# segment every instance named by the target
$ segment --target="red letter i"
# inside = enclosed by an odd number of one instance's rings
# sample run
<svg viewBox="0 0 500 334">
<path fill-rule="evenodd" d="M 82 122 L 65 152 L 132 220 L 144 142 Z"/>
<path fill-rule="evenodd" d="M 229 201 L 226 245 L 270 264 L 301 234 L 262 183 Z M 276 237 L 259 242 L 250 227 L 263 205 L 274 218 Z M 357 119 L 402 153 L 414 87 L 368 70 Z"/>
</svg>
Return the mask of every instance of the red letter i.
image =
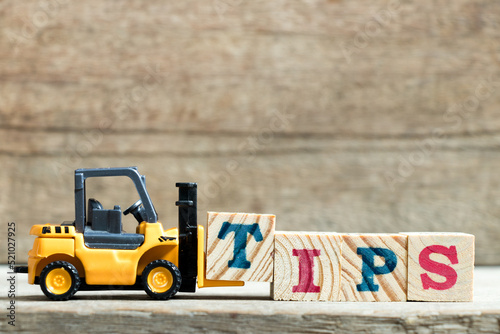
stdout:
<svg viewBox="0 0 500 334">
<path fill-rule="evenodd" d="M 305 249 L 292 249 L 292 256 L 298 256 L 299 264 L 299 284 L 292 287 L 292 292 L 316 293 L 320 293 L 320 287 L 313 284 L 314 278 L 313 272 L 314 262 L 314 257 L 320 255 L 320 250 L 316 249 L 311 250 Z"/>
</svg>

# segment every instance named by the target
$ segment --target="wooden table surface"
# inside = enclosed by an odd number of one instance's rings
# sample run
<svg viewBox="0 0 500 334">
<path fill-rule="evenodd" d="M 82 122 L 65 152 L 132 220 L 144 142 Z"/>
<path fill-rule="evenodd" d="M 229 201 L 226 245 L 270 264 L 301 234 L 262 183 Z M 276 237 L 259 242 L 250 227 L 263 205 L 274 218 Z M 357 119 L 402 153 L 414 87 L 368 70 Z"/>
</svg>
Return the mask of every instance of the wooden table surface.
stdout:
<svg viewBox="0 0 500 334">
<path fill-rule="evenodd" d="M 249 283 L 244 287 L 230 288 L 205 288 L 193 294 L 179 293 L 174 299 L 167 301 L 153 301 L 142 291 L 78 292 L 72 300 L 65 302 L 48 301 L 38 286 L 27 285 L 27 275 L 18 274 L 16 280 L 16 328 L 7 324 L 5 314 L 1 317 L 0 332 L 12 331 L 27 332 L 44 331 L 53 333 L 78 332 L 108 333 L 147 332 L 207 333 L 211 332 L 240 333 L 286 332 L 295 333 L 323 333 L 327 332 L 344 333 L 496 333 L 500 332 L 500 289 L 499 285 L 500 267 L 477 267 L 475 271 L 474 303 L 423 303 L 419 302 L 389 303 L 281 302 L 270 300 L 269 284 Z M 2 283 L 1 307 L 4 314 L 8 303 L 6 285 Z M 3 283 L 7 274 L 7 266 L 1 266 Z"/>
</svg>

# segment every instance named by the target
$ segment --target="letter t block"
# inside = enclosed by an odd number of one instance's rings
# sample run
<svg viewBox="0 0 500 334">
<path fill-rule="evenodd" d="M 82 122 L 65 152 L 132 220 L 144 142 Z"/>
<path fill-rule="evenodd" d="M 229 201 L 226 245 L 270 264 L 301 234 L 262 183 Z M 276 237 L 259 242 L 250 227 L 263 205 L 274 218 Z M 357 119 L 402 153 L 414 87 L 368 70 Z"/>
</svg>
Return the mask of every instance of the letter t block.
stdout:
<svg viewBox="0 0 500 334">
<path fill-rule="evenodd" d="M 320 301 L 339 301 L 340 279 L 340 268 L 341 234 L 333 233 L 301 232 L 276 232 L 275 237 L 274 282 L 272 286 L 273 300 L 297 300 Z"/>
<path fill-rule="evenodd" d="M 206 278 L 216 280 L 245 281 L 271 282 L 273 278 L 273 260 L 275 219 L 275 215 L 216 212 L 208 212 L 207 232 L 206 269 Z"/>
</svg>

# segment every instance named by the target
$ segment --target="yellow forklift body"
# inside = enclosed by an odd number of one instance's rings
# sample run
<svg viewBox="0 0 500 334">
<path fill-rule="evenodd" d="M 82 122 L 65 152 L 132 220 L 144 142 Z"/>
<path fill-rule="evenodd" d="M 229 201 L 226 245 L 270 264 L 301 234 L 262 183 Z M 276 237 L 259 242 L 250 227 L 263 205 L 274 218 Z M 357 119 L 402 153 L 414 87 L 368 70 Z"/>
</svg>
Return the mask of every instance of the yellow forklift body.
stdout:
<svg viewBox="0 0 500 334">
<path fill-rule="evenodd" d="M 44 268 L 37 268 L 40 261 L 43 259 L 56 254 L 65 255 L 69 256 L 74 257 L 74 253 L 75 247 L 73 238 L 56 238 L 52 237 L 48 238 L 42 237 L 37 237 L 34 242 L 33 247 L 29 252 L 28 265 L 28 280 L 29 284 L 34 284 L 36 275 L 36 273 L 42 271 L 40 270 Z"/>
<path fill-rule="evenodd" d="M 174 234 L 176 229 L 172 229 L 164 232 L 160 223 L 150 223 L 142 222 L 138 228 L 139 231 L 143 231 L 145 236 L 144 243 L 136 249 L 101 249 L 89 248 L 85 246 L 83 234 L 77 234 L 75 238 L 75 252 L 76 256 L 82 263 L 85 269 L 85 280 L 88 285 L 132 285 L 136 283 L 137 276 L 141 275 L 144 268 L 148 263 L 149 259 L 163 259 L 171 262 L 177 266 L 178 264 L 178 258 L 177 254 L 178 240 Z M 175 240 L 164 240 L 160 238 L 162 236 L 171 236 Z"/>
<path fill-rule="evenodd" d="M 51 257 L 52 261 L 66 260 L 68 256 L 80 260 L 74 262 L 83 264 L 83 272 L 79 272 L 80 277 L 85 277 L 86 284 L 93 285 L 132 285 L 136 283 L 137 276 L 141 275 L 146 265 L 157 259 L 164 259 L 178 266 L 178 249 L 177 229 L 171 229 L 163 231 L 161 223 L 150 223 L 142 222 L 137 228 L 137 233 L 144 234 L 144 243 L 136 249 L 100 249 L 86 247 L 83 233 L 75 233 L 74 226 L 68 226 L 69 233 L 54 233 L 57 227 L 59 231 L 61 226 L 41 225 L 36 225 L 32 227 L 30 234 L 38 236 L 34 241 L 33 248 L 29 251 L 28 268 L 28 283 L 33 284 L 43 268 L 38 268 L 41 260 Z M 66 226 L 62 226 L 63 232 Z"/>
</svg>

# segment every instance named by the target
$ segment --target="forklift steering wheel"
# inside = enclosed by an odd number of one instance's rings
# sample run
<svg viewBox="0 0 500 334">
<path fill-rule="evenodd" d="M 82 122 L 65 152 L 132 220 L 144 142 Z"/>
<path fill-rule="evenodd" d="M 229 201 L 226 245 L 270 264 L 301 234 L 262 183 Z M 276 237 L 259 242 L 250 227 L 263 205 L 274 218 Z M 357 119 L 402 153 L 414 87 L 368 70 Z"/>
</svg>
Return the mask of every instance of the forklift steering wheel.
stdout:
<svg viewBox="0 0 500 334">
<path fill-rule="evenodd" d="M 125 216 L 129 214 L 131 212 L 140 224 L 144 219 L 143 214 L 144 216 L 144 209 L 141 210 L 142 201 L 140 200 L 138 200 L 138 201 L 131 205 L 127 210 L 123 211 L 123 213 Z"/>
<path fill-rule="evenodd" d="M 125 215 L 129 215 L 127 214 L 132 213 L 142 204 L 142 200 L 139 199 L 138 201 L 133 204 L 122 213 Z"/>
</svg>

